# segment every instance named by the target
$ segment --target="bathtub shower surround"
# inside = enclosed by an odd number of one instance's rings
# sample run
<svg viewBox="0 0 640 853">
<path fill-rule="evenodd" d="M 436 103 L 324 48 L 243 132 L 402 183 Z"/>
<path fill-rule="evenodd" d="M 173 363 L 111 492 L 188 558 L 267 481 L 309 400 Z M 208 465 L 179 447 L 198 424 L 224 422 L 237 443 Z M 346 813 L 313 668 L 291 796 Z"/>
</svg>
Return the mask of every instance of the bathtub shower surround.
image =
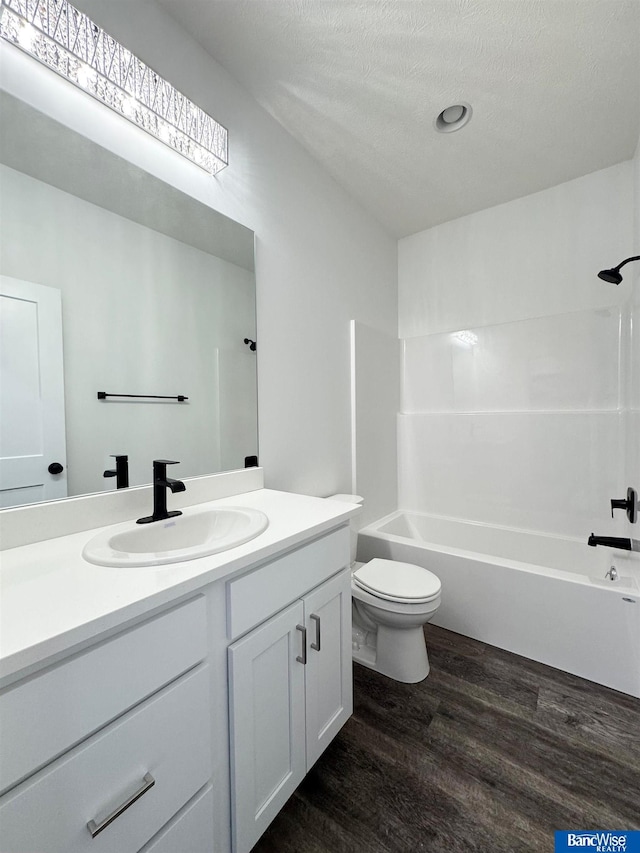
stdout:
<svg viewBox="0 0 640 853">
<path fill-rule="evenodd" d="M 623 518 L 610 519 L 609 500 L 634 484 L 627 447 L 630 416 L 631 310 L 635 268 L 617 288 L 598 279 L 598 271 L 633 253 L 633 162 L 627 162 L 527 197 L 444 224 L 399 242 L 400 336 L 403 348 L 401 413 L 399 417 L 399 506 L 404 509 L 585 540 L 593 528 L 601 535 L 634 535 Z M 494 259 L 503 252 L 499 268 Z"/>
<path fill-rule="evenodd" d="M 639 538 L 635 528 L 621 512 L 611 518 L 610 501 L 640 483 L 638 427 L 638 274 L 633 264 L 617 287 L 600 280 L 597 273 L 619 259 L 637 254 L 633 223 L 640 197 L 638 154 L 635 159 L 515 201 L 476 213 L 399 241 L 399 332 L 402 348 L 402 398 L 398 424 L 399 506 L 408 515 L 380 533 L 364 532 L 361 558 L 382 556 L 424 564 L 443 580 L 443 605 L 438 624 L 640 696 L 640 560 L 608 548 L 588 549 L 587 540 L 592 531 L 601 536 Z M 603 579 L 613 563 L 626 584 Z M 413 554 L 416 540 L 428 543 L 426 552 Z M 384 537 L 399 538 L 391 547 Z"/>
<path fill-rule="evenodd" d="M 620 337 L 625 318 L 622 308 L 612 307 L 475 328 L 467 330 L 423 336 L 404 340 L 403 401 L 398 423 L 400 506 L 412 510 L 584 539 L 593 531 L 623 535 L 622 519 L 610 520 L 609 499 L 625 492 L 624 451 L 625 412 L 622 407 Z"/>
<path fill-rule="evenodd" d="M 604 283 L 596 274 L 614 259 L 633 255 L 634 163 L 629 161 L 546 190 L 436 227 L 399 242 L 399 326 L 403 349 L 401 413 L 399 417 L 399 506 L 403 509 L 583 539 L 597 526 L 599 535 L 634 535 L 624 518 L 610 519 L 609 501 L 634 483 L 629 440 L 631 411 L 636 404 L 631 375 L 637 352 L 637 330 L 632 334 L 632 304 L 636 273 L 633 268 L 618 287 Z"/>
</svg>

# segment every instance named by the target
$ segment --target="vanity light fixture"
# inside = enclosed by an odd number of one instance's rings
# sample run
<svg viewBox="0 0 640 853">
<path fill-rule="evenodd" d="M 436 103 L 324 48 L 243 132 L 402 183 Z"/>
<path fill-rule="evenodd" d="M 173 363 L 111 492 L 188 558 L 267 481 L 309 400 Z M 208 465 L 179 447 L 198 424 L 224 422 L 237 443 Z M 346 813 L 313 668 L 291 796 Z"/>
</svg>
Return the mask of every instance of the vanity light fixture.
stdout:
<svg viewBox="0 0 640 853">
<path fill-rule="evenodd" d="M 85 15 L 65 0 L 0 0 L 0 37 L 15 45 L 193 162 L 211 174 L 215 174 L 228 165 L 228 131 L 177 90 Z"/>
</svg>

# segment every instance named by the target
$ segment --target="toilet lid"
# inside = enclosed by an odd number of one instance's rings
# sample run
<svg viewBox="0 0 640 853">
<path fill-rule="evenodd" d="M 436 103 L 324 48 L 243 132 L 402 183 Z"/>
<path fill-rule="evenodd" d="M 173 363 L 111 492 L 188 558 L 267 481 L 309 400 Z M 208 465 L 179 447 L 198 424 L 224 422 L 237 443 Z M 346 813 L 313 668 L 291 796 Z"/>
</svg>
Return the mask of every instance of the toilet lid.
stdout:
<svg viewBox="0 0 640 853">
<path fill-rule="evenodd" d="M 357 569 L 353 574 L 353 578 L 357 586 L 377 597 L 389 600 L 418 603 L 426 602 L 436 597 L 441 592 L 441 582 L 437 576 L 425 568 L 412 564 L 376 558 Z"/>
</svg>

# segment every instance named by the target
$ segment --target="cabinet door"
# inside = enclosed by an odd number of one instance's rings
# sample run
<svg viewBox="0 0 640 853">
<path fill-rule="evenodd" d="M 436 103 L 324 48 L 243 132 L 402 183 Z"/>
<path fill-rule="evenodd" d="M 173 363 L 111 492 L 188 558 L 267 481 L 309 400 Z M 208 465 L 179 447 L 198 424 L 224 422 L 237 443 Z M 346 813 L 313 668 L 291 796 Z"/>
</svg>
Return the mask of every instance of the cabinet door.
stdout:
<svg viewBox="0 0 640 853">
<path fill-rule="evenodd" d="M 352 713 L 353 706 L 351 628 L 351 577 L 349 569 L 328 581 L 304 598 L 305 616 L 309 644 L 308 661 L 306 669 L 306 739 L 307 771 L 312 766 Z"/>
<path fill-rule="evenodd" d="M 305 748 L 305 676 L 303 634 L 296 626 L 303 625 L 304 612 L 302 602 L 298 601 L 229 647 L 229 654 L 233 845 L 235 853 L 248 853 L 303 778 L 306 771 Z"/>
</svg>

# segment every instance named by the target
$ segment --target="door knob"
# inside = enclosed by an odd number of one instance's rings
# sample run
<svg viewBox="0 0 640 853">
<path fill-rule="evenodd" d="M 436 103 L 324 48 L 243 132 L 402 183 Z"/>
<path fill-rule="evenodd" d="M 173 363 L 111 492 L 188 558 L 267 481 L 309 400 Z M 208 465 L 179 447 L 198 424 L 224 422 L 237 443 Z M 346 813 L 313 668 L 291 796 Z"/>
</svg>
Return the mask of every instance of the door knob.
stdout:
<svg viewBox="0 0 640 853">
<path fill-rule="evenodd" d="M 63 465 L 57 462 L 52 462 L 54 463 L 49 464 L 48 469 L 47 469 L 50 474 L 55 475 L 62 473 L 64 469 Z"/>
</svg>

